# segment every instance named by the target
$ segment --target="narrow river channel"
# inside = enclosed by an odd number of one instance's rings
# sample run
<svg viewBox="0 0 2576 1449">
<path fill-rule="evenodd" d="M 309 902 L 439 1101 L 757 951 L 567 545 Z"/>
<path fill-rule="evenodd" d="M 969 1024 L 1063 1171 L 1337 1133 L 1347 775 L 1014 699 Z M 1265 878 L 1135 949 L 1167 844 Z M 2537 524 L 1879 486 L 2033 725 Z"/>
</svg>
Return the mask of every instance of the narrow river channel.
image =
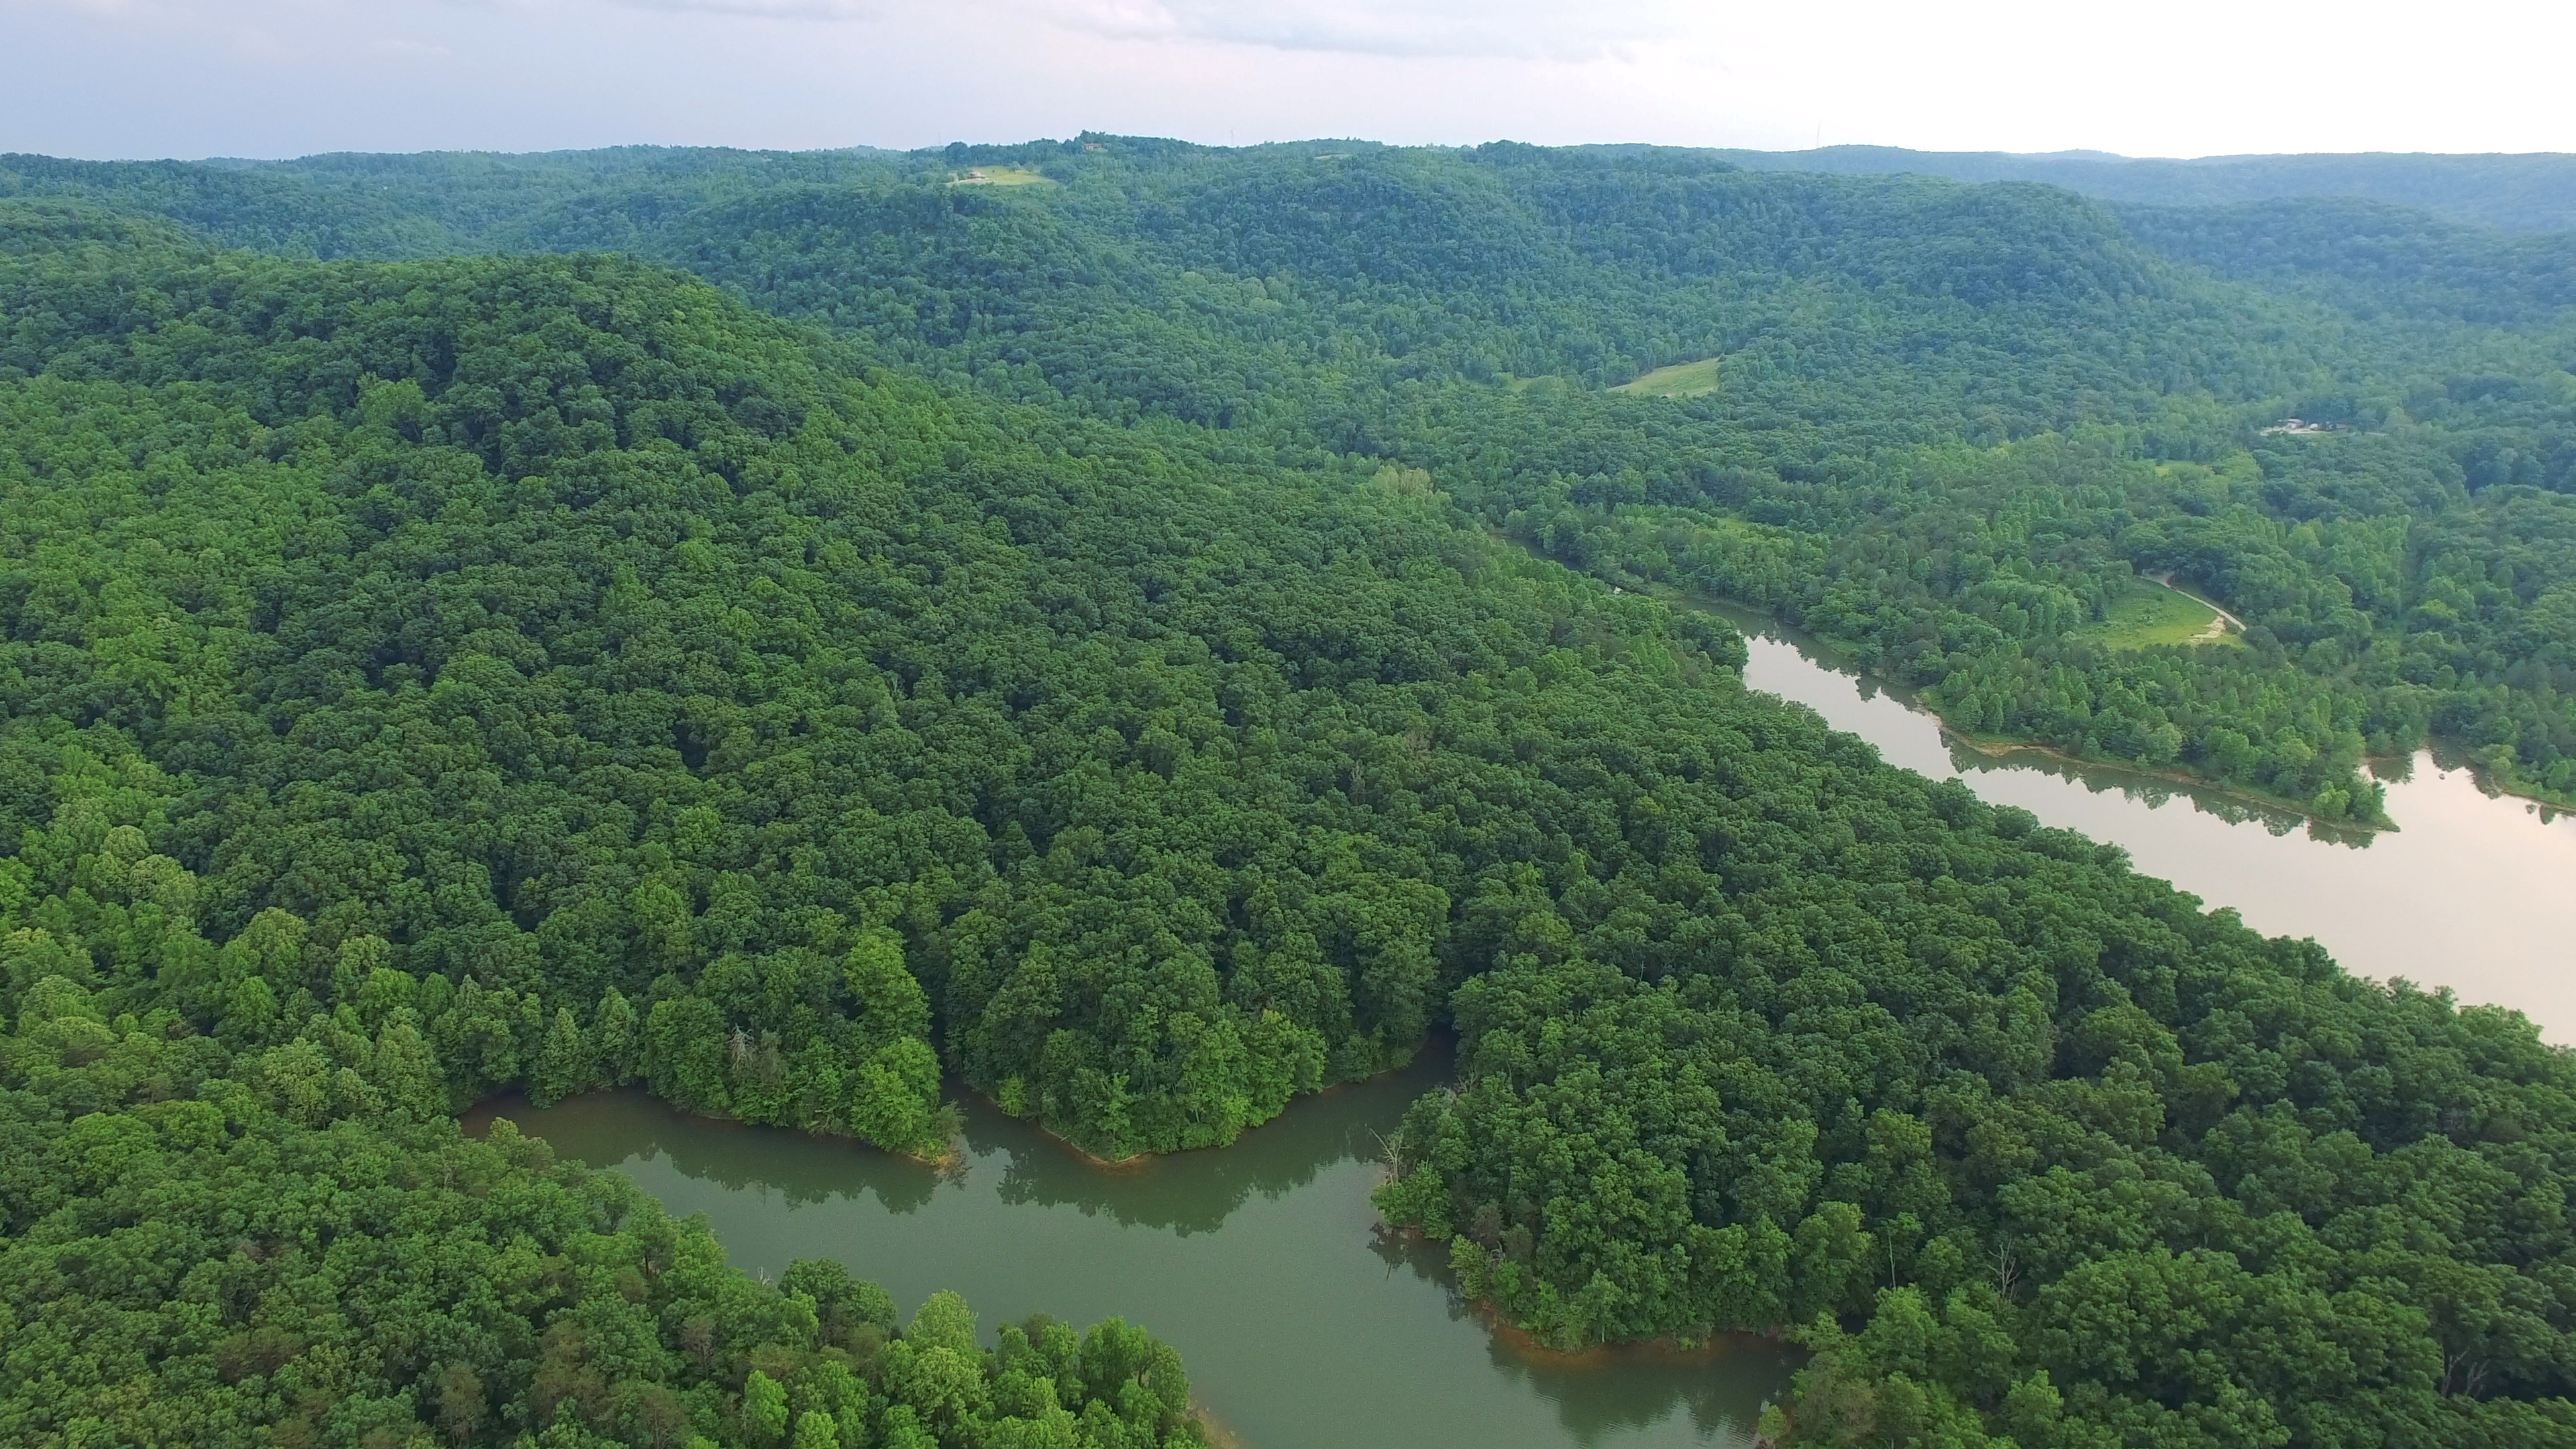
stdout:
<svg viewBox="0 0 2576 1449">
<path fill-rule="evenodd" d="M 2136 870 L 2166 880 L 2267 934 L 2315 938 L 2353 974 L 2452 989 L 2463 1004 L 2495 1004 L 2521 1010 L 2555 1043 L 2576 1045 L 2576 817 L 2487 791 L 2467 768 L 2442 768 L 2428 751 L 2397 777 L 2382 776 L 2395 832 L 2332 832 L 2130 772 L 2076 767 L 2028 751 L 1992 758 L 1949 738 L 1934 715 L 1828 660 L 1822 652 L 1756 616 L 1723 609 L 1749 636 L 1748 685 L 1813 707 L 1830 725 L 1866 738 L 1889 762 L 1939 778 L 1960 776 L 1980 797 L 2127 849 Z"/>
</svg>

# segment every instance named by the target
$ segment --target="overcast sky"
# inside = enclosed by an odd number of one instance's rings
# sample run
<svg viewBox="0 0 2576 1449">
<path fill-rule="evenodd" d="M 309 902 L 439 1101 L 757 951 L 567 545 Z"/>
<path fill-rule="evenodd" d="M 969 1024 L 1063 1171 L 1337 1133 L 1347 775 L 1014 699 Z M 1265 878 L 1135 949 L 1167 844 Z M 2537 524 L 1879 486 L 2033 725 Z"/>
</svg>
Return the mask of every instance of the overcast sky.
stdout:
<svg viewBox="0 0 2576 1449">
<path fill-rule="evenodd" d="M 1411 143 L 1637 141 L 1782 149 L 1841 143 L 2029 151 L 2090 148 L 2147 156 L 2314 150 L 2576 151 L 2576 107 L 2567 100 L 2576 7 L 2558 3 L 2411 4 L 2182 0 L 2151 5 L 1985 0 L 1969 3 L 1733 4 L 1677 0 L 814 0 L 0 0 L 0 150 L 92 157 L 290 156 L 330 150 L 549 149 L 646 142 L 793 148 L 1016 140 L 1097 130 L 1228 143 L 1343 135 Z"/>
</svg>

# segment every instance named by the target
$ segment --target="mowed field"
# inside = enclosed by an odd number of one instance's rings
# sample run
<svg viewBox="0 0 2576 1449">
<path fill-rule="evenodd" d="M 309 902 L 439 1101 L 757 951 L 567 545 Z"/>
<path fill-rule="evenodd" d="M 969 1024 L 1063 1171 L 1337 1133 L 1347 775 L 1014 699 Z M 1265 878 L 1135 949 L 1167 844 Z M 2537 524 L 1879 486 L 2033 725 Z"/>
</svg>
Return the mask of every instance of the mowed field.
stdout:
<svg viewBox="0 0 2576 1449">
<path fill-rule="evenodd" d="M 2183 593 L 2142 580 L 2113 606 L 2105 620 L 2077 632 L 2117 650 L 2198 643 L 2242 645 L 2242 637 L 2224 627 L 2217 609 Z"/>
<path fill-rule="evenodd" d="M 1720 358 L 1709 358 L 1659 368 L 1609 390 L 1613 392 L 1649 396 L 1676 398 L 1700 396 L 1716 392 L 1719 387 Z"/>
</svg>

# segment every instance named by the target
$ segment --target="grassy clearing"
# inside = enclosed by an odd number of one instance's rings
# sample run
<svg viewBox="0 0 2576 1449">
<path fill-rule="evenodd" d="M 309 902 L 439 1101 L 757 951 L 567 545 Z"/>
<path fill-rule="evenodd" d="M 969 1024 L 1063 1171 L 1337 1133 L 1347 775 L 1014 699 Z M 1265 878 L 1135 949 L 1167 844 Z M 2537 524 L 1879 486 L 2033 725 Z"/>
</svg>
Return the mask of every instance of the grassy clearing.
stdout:
<svg viewBox="0 0 2576 1449">
<path fill-rule="evenodd" d="M 1710 358 L 1658 368 L 1609 390 L 1613 392 L 1672 398 L 1684 398 L 1710 394 L 1719 390 L 1720 358 Z"/>
<path fill-rule="evenodd" d="M 2242 644 L 2241 636 L 2224 629 L 2217 609 L 2182 593 L 2143 581 L 2113 605 L 2106 620 L 2077 632 L 2116 650 L 2199 643 Z"/>
<path fill-rule="evenodd" d="M 952 177 L 951 185 L 993 185 L 997 186 L 1056 185 L 1053 181 L 1036 170 L 1025 168 L 993 166 L 977 168 Z"/>
</svg>

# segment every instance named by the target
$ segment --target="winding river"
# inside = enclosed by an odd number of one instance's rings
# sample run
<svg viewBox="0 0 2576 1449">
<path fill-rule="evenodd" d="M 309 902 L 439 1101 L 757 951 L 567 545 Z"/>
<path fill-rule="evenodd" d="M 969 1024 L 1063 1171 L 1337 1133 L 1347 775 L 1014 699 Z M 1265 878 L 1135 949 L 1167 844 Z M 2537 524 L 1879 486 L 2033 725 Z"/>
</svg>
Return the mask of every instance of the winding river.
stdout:
<svg viewBox="0 0 2576 1449">
<path fill-rule="evenodd" d="M 964 1292 L 987 1330 L 1039 1309 L 1079 1322 L 1121 1315 L 1176 1343 L 1212 1421 L 1247 1449 L 1328 1449 L 1375 1443 L 1438 1449 L 1640 1449 L 1747 1444 L 1759 1406 L 1785 1391 L 1792 1355 L 1774 1343 L 1735 1338 L 1690 1354 L 1634 1348 L 1571 1359 L 1529 1351 L 1493 1331 L 1457 1299 L 1437 1253 L 1378 1237 L 1369 1199 L 1381 1143 L 1411 1101 L 1447 1078 L 1448 1054 L 1436 1048 L 1406 1071 L 1299 1103 L 1231 1148 L 1104 1170 L 969 1095 L 963 1162 L 946 1174 L 842 1143 L 690 1118 L 637 1092 L 603 1093 L 541 1109 L 503 1099 L 476 1117 L 508 1116 L 572 1157 L 624 1172 L 678 1213 L 704 1212 L 736 1265 L 774 1275 L 794 1257 L 832 1255 L 887 1286 L 907 1309 L 943 1287 Z M 2552 1040 L 2576 1042 L 2576 820 L 2482 789 L 2473 774 L 2421 755 L 2387 785 L 2397 832 L 2334 832 L 2131 773 L 2075 767 L 2031 752 L 1992 757 L 1951 739 L 1933 717 L 1767 622 L 1728 613 L 1749 632 L 1749 684 L 1811 707 L 1903 767 L 1964 780 L 1982 797 L 2127 848 L 2134 863 L 2269 933 L 2314 936 L 2355 973 L 2452 988 L 2463 1002 L 2504 1004 L 2529 1014 Z"/>
<path fill-rule="evenodd" d="M 2266 812 L 2237 800 L 2113 768 L 2081 768 L 2029 750 L 1992 757 L 1951 737 L 1932 714 L 1830 661 L 1813 645 L 1756 616 L 1723 610 L 1748 633 L 1747 684 L 1812 707 L 1831 725 L 1867 738 L 1889 762 L 1938 778 L 1961 777 L 1980 797 L 2127 849 L 2135 869 L 2166 880 L 2267 934 L 2313 937 L 2356 975 L 2452 989 L 2464 1004 L 2497 1004 L 2523 1011 L 2553 1043 L 2576 1044 L 2576 816 L 2490 791 L 2465 767 L 2447 767 L 2428 751 L 2381 775 L 2396 831 L 2341 831 Z"/>
</svg>

